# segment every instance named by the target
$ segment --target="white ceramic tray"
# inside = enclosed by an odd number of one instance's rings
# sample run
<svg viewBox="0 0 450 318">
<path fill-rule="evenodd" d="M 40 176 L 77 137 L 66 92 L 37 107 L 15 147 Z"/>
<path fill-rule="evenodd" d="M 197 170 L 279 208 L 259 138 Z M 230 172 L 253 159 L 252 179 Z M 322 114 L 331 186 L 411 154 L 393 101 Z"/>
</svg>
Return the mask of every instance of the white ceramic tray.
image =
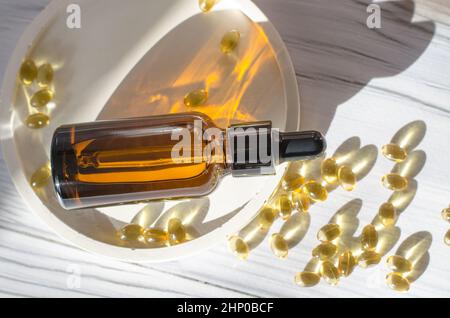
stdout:
<svg viewBox="0 0 450 318">
<path fill-rule="evenodd" d="M 297 130 L 300 122 L 300 110 L 296 78 L 288 53 L 279 36 L 265 16 L 250 0 L 223 0 L 208 14 L 201 13 L 196 0 L 132 0 L 80 0 L 82 29 L 69 29 L 66 24 L 68 6 L 72 1 L 58 0 L 52 2 L 32 23 L 20 39 L 6 71 L 1 94 L 1 139 L 5 159 L 17 188 L 32 211 L 62 237 L 81 248 L 100 255 L 133 262 L 155 262 L 175 259 L 201 251 L 223 241 L 246 225 L 256 214 L 278 184 L 285 167 L 279 166 L 277 176 L 233 179 L 227 176 L 211 195 L 199 199 L 161 202 L 68 212 L 63 210 L 56 201 L 51 182 L 43 191 L 35 194 L 28 182 L 33 172 L 48 161 L 50 141 L 54 130 L 62 124 L 117 118 L 187 111 L 179 101 L 190 90 L 205 84 L 211 92 L 211 106 L 199 110 L 213 116 L 222 127 L 236 120 L 272 120 L 275 127 L 285 130 Z M 29 109 L 26 95 L 17 80 L 17 74 L 24 57 L 31 57 L 39 64 L 47 61 L 56 67 L 54 84 L 55 100 L 47 107 L 52 119 L 49 127 L 39 130 L 32 130 L 23 125 Z M 139 222 L 144 225 L 161 224 L 172 215 L 178 215 L 186 222 L 196 238 L 184 244 L 165 248 L 133 248 L 117 240 L 115 231 L 126 223 Z M 241 45 L 234 56 L 221 55 L 218 45 L 223 34 L 230 29 L 238 29 L 242 34 Z"/>
</svg>

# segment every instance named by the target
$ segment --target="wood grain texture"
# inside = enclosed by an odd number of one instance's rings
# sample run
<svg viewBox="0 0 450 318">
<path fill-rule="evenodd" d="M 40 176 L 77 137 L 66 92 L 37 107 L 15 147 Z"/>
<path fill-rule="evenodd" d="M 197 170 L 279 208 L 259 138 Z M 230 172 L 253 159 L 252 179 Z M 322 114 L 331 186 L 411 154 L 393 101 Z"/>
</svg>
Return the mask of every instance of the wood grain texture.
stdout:
<svg viewBox="0 0 450 318">
<path fill-rule="evenodd" d="M 241 262 L 229 253 L 225 243 L 205 253 L 180 261 L 156 265 L 139 265 L 106 260 L 75 248 L 52 233 L 27 209 L 14 188 L 4 162 L 0 158 L 0 296 L 135 297 L 139 296 L 158 297 L 174 296 L 219 297 L 450 297 L 450 249 L 443 244 L 443 236 L 450 226 L 440 219 L 440 210 L 450 204 L 450 138 L 450 6 L 446 0 L 395 1 L 379 2 L 382 9 L 382 29 L 370 31 L 365 24 L 368 0 L 255 0 L 256 4 L 265 12 L 279 31 L 292 56 L 301 92 L 303 129 L 317 129 L 327 132 L 330 155 L 346 141 L 379 147 L 387 143 L 400 128 L 413 121 L 422 120 L 426 126 L 426 135 L 417 148 L 426 155 L 423 167 L 416 172 L 417 191 L 411 203 L 402 214 L 397 225 L 397 238 L 387 254 L 392 255 L 408 237 L 426 234 L 432 237 L 429 259 L 408 294 L 396 294 L 385 285 L 384 278 L 388 271 L 384 263 L 367 270 L 358 269 L 337 287 L 327 286 L 324 282 L 311 289 L 301 289 L 292 282 L 295 273 L 304 268 L 317 241 L 314 234 L 342 207 L 353 208 L 359 213 L 356 233 L 372 220 L 380 204 L 388 199 L 391 194 L 379 185 L 381 176 L 392 169 L 392 163 L 378 155 L 373 166 L 354 192 L 334 191 L 326 203 L 313 205 L 310 224 L 304 238 L 293 247 L 287 261 L 277 260 L 270 251 L 267 238 L 253 250 L 248 262 Z M 47 4 L 48 0 L 0 0 L 0 73 L 2 77 L 11 53 L 20 35 L 28 24 Z M 72 269 L 81 271 L 81 288 L 70 288 Z M 278 222 L 273 231 L 282 226 Z"/>
</svg>

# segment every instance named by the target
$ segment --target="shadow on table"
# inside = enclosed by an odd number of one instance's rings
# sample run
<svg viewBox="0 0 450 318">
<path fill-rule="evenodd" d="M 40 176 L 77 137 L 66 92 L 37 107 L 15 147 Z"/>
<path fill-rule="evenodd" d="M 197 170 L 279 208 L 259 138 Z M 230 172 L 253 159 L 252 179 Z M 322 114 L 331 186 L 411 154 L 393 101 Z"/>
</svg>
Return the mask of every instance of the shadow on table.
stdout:
<svg viewBox="0 0 450 318">
<path fill-rule="evenodd" d="M 415 3 L 409 0 L 378 3 L 381 9 L 381 29 L 368 29 L 366 21 L 370 14 L 366 10 L 373 1 L 365 0 L 356 1 L 352 0 L 331 1 L 327 0 L 304 1 L 270 0 L 255 0 L 256 4 L 265 12 L 280 33 L 288 48 L 294 63 L 301 92 L 302 110 L 301 129 L 316 129 L 326 133 L 334 117 L 337 107 L 354 96 L 373 79 L 394 76 L 401 73 L 412 65 L 424 52 L 432 40 L 435 30 L 435 24 L 431 21 L 411 23 L 415 11 Z"/>
</svg>

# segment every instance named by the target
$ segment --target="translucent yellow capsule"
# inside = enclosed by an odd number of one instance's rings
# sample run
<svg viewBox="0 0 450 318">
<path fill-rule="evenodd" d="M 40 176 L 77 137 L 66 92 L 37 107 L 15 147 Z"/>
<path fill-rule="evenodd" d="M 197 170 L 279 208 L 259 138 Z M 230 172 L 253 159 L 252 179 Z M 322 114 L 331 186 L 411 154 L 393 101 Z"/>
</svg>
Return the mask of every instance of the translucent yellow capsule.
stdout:
<svg viewBox="0 0 450 318">
<path fill-rule="evenodd" d="M 348 277 L 353 271 L 356 265 L 356 259 L 352 253 L 351 251 L 345 251 L 339 258 L 338 264 L 338 268 L 342 276 Z"/>
<path fill-rule="evenodd" d="M 53 67 L 49 64 L 47 63 L 42 65 L 38 68 L 37 75 L 37 81 L 39 86 L 42 87 L 47 87 L 52 83 L 54 76 L 54 72 Z"/>
<path fill-rule="evenodd" d="M 407 156 L 406 152 L 403 148 L 396 144 L 387 144 L 382 147 L 382 154 L 388 159 L 395 162 L 401 162 L 405 160 Z"/>
<path fill-rule="evenodd" d="M 349 191 L 353 191 L 356 186 L 357 180 L 356 176 L 351 168 L 347 166 L 343 166 L 339 168 L 338 173 L 338 180 L 339 184 L 344 190 Z"/>
<path fill-rule="evenodd" d="M 43 166 L 39 168 L 36 172 L 33 173 L 30 180 L 30 184 L 32 188 L 36 190 L 45 187 L 48 183 L 50 179 L 51 175 L 51 168 L 49 163 L 48 163 Z"/>
<path fill-rule="evenodd" d="M 312 287 L 318 284 L 320 280 L 320 276 L 318 273 L 305 271 L 306 272 L 298 272 L 295 276 L 294 280 L 296 284 L 302 287 Z"/>
<path fill-rule="evenodd" d="M 317 202 L 321 202 L 325 201 L 328 197 L 328 193 L 325 187 L 323 186 L 319 183 L 315 181 L 307 181 L 301 188 L 304 194 L 305 194 L 313 201 Z"/>
<path fill-rule="evenodd" d="M 378 212 L 378 215 L 381 222 L 384 226 L 391 226 L 395 224 L 397 217 L 397 213 L 395 208 L 393 204 L 389 202 L 386 202 L 381 205 Z"/>
<path fill-rule="evenodd" d="M 285 176 L 284 177 L 282 181 L 282 188 L 287 191 L 293 191 L 298 189 L 304 184 L 305 180 L 305 179 L 302 175 L 298 174 L 289 174 Z"/>
<path fill-rule="evenodd" d="M 183 224 L 180 219 L 177 218 L 173 218 L 169 220 L 168 224 L 167 231 L 169 235 L 169 241 L 170 245 L 174 245 L 179 244 L 185 241 L 186 239 L 186 230 Z"/>
<path fill-rule="evenodd" d="M 44 107 L 52 100 L 54 96 L 53 92 L 47 89 L 42 89 L 34 94 L 31 98 L 30 103 L 31 106 L 35 108 L 40 108 Z"/>
<path fill-rule="evenodd" d="M 293 204 L 294 207 L 300 212 L 308 212 L 311 203 L 309 197 L 303 192 L 299 189 L 297 190 L 292 192 L 291 196 L 291 200 Z"/>
<path fill-rule="evenodd" d="M 287 220 L 291 216 L 293 208 L 292 205 L 292 203 L 287 195 L 280 195 L 277 201 L 277 205 L 279 212 L 280 216 L 283 220 Z"/>
<path fill-rule="evenodd" d="M 19 74 L 19 78 L 22 84 L 27 85 L 25 86 L 31 85 L 34 80 L 36 79 L 38 71 L 36 65 L 33 60 L 27 59 L 22 64 L 20 68 Z"/>
<path fill-rule="evenodd" d="M 31 129 L 40 129 L 45 127 L 49 125 L 50 121 L 50 120 L 49 116 L 43 113 L 37 113 L 31 115 L 27 117 L 26 122 L 27 127 Z"/>
<path fill-rule="evenodd" d="M 337 246 L 329 242 L 324 242 L 326 243 L 322 243 L 313 249 L 312 254 L 313 257 L 317 257 L 321 260 L 327 260 L 334 257 L 336 254 L 338 250 Z"/>
<path fill-rule="evenodd" d="M 276 218 L 276 211 L 273 209 L 269 207 L 265 207 L 259 212 L 258 217 L 258 223 L 261 229 L 265 229 L 266 230 L 270 228 L 274 222 Z"/>
<path fill-rule="evenodd" d="M 381 255 L 378 253 L 374 251 L 365 251 L 359 256 L 358 261 L 359 266 L 364 267 L 362 268 L 367 268 L 367 267 L 379 264 L 381 260 Z"/>
<path fill-rule="evenodd" d="M 204 89 L 198 89 L 191 92 L 185 96 L 184 101 L 185 106 L 190 107 L 196 107 L 203 106 L 207 103 L 208 99 L 208 92 Z"/>
<path fill-rule="evenodd" d="M 389 274 L 386 277 L 386 282 L 389 287 L 394 290 L 400 292 L 407 292 L 410 288 L 410 284 L 408 280 L 400 274 L 394 272 Z"/>
<path fill-rule="evenodd" d="M 217 2 L 217 0 L 199 0 L 199 5 L 200 9 L 204 12 L 208 12 L 211 11 L 214 6 Z"/>
<path fill-rule="evenodd" d="M 450 222 L 450 206 L 449 208 L 443 209 L 441 213 L 442 218 L 446 221 L 449 222 Z"/>
<path fill-rule="evenodd" d="M 449 245 L 450 247 L 450 229 L 449 232 L 448 230 L 445 236 L 444 239 L 445 244 Z"/>
<path fill-rule="evenodd" d="M 334 264 L 328 261 L 324 261 L 321 265 L 320 272 L 321 275 L 328 284 L 333 285 L 333 286 L 338 284 L 341 275 L 339 271 L 334 265 Z"/>
<path fill-rule="evenodd" d="M 287 242 L 281 234 L 277 233 L 276 233 L 271 236 L 270 241 L 270 246 L 273 253 L 279 258 L 284 259 L 288 257 L 289 247 Z"/>
<path fill-rule="evenodd" d="M 412 271 L 413 267 L 411 262 L 405 258 L 401 256 L 397 255 L 393 255 L 389 257 L 388 256 L 387 263 L 389 267 L 389 268 L 398 273 L 407 273 Z"/>
<path fill-rule="evenodd" d="M 146 241 L 147 242 L 151 244 L 164 244 L 168 241 L 169 237 L 169 235 L 167 231 L 161 229 L 155 228 L 146 228 L 143 234 Z"/>
<path fill-rule="evenodd" d="M 123 227 L 119 230 L 119 235 L 120 239 L 124 241 L 135 242 L 143 242 L 144 240 L 144 228 L 141 226 L 137 224 L 130 224 Z"/>
<path fill-rule="evenodd" d="M 242 260 L 247 260 L 249 256 L 249 252 L 250 252 L 248 244 L 240 237 L 238 236 L 231 236 L 228 242 L 228 246 L 235 256 Z"/>
<path fill-rule="evenodd" d="M 231 30 L 224 35 L 221 41 L 220 46 L 222 53 L 227 54 L 231 53 L 232 52 L 236 49 L 239 44 L 241 35 L 239 31 L 235 30 Z"/>
<path fill-rule="evenodd" d="M 382 177 L 382 185 L 388 189 L 395 191 L 401 191 L 405 190 L 408 186 L 408 180 L 404 177 L 398 174 L 394 173 L 389 173 L 391 174 L 387 174 Z"/>
<path fill-rule="evenodd" d="M 373 225 L 370 224 L 366 226 L 363 229 L 361 237 L 361 246 L 363 250 L 368 251 L 373 251 L 375 250 L 378 243 L 378 233 L 376 229 Z"/>
<path fill-rule="evenodd" d="M 339 225 L 337 224 L 332 223 L 324 226 L 320 229 L 317 235 L 318 240 L 322 242 L 329 242 L 334 240 L 338 238 L 341 234 L 341 230 Z"/>
<path fill-rule="evenodd" d="M 335 159 L 333 158 L 328 158 L 323 161 L 321 165 L 321 173 L 322 177 L 327 183 L 332 184 L 336 182 L 338 173 L 338 166 Z"/>
</svg>

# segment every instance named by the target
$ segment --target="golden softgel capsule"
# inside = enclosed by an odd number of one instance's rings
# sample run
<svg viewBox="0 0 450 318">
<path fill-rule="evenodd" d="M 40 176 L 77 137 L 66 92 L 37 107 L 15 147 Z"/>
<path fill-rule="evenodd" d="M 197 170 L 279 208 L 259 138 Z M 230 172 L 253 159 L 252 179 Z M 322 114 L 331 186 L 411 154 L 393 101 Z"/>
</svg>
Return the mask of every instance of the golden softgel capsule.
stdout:
<svg viewBox="0 0 450 318">
<path fill-rule="evenodd" d="M 53 68 L 50 64 L 46 63 L 45 63 L 38 68 L 37 75 L 37 82 L 40 87 L 47 87 L 52 83 L 54 76 L 54 72 Z"/>
<path fill-rule="evenodd" d="M 49 116 L 43 113 L 37 113 L 31 115 L 27 117 L 26 122 L 27 127 L 33 129 L 40 129 L 45 127 L 49 125 L 50 121 L 50 120 Z"/>
<path fill-rule="evenodd" d="M 48 89 L 42 89 L 34 94 L 31 98 L 30 101 L 30 105 L 35 108 L 40 108 L 44 107 L 53 99 L 54 95 L 52 91 Z"/>
<path fill-rule="evenodd" d="M 324 261 L 321 265 L 320 272 L 321 275 L 328 284 L 333 285 L 333 286 L 338 284 L 339 282 L 340 276 L 341 276 L 339 271 L 334 265 L 334 264 L 328 261 Z"/>
<path fill-rule="evenodd" d="M 144 240 L 144 228 L 141 226 L 137 224 L 129 224 L 122 227 L 119 231 L 119 235 L 120 239 L 124 241 L 135 242 L 143 242 Z"/>
<path fill-rule="evenodd" d="M 318 240 L 322 242 L 329 242 L 334 240 L 338 238 L 341 234 L 341 230 L 339 225 L 337 224 L 332 223 L 324 226 L 320 229 L 317 235 Z"/>
<path fill-rule="evenodd" d="M 249 256 L 249 252 L 250 252 L 248 244 L 240 237 L 236 235 L 229 238 L 228 245 L 233 254 L 242 260 L 247 260 Z"/>
<path fill-rule="evenodd" d="M 450 246 L 450 230 L 448 230 L 444 238 L 445 245 L 446 244 Z"/>
<path fill-rule="evenodd" d="M 33 173 L 30 180 L 30 184 L 32 188 L 36 190 L 45 187 L 48 183 L 50 179 L 51 175 L 51 168 L 49 163 L 48 163 L 43 166 L 39 168 L 36 172 Z"/>
<path fill-rule="evenodd" d="M 270 207 L 263 207 L 259 213 L 257 218 L 260 228 L 266 230 L 270 228 L 274 222 L 276 218 L 276 211 Z"/>
<path fill-rule="evenodd" d="M 193 91 L 186 95 L 184 99 L 184 103 L 186 107 L 196 107 L 203 106 L 207 103 L 208 99 L 208 92 L 204 89 L 198 89 Z"/>
<path fill-rule="evenodd" d="M 304 184 L 305 180 L 305 179 L 302 175 L 298 174 L 287 174 L 283 179 L 281 184 L 283 189 L 287 191 L 293 191 L 298 189 Z"/>
<path fill-rule="evenodd" d="M 211 11 L 217 2 L 217 0 L 199 0 L 199 6 L 200 8 L 203 12 L 207 12 Z"/>
<path fill-rule="evenodd" d="M 300 190 L 293 191 L 291 195 L 291 200 L 292 202 L 294 207 L 300 212 L 308 212 L 311 203 L 309 198 L 304 192 L 299 189 Z"/>
<path fill-rule="evenodd" d="M 401 162 L 405 160 L 407 156 L 406 152 L 403 148 L 398 145 L 394 144 L 387 144 L 389 145 L 384 145 L 382 148 L 382 154 L 388 159 L 395 162 Z"/>
<path fill-rule="evenodd" d="M 383 186 L 390 190 L 395 191 L 401 191 L 405 190 L 408 186 L 408 180 L 404 177 L 398 174 L 394 173 L 389 173 L 391 174 L 387 174 L 382 177 L 382 182 Z"/>
<path fill-rule="evenodd" d="M 277 233 L 276 233 L 271 236 L 270 241 L 270 246 L 272 251 L 278 258 L 285 259 L 288 257 L 289 247 L 287 242 L 281 234 Z"/>
<path fill-rule="evenodd" d="M 169 235 L 169 243 L 172 245 L 180 244 L 186 240 L 186 230 L 181 220 L 177 218 L 173 218 L 168 221 L 167 231 Z"/>
<path fill-rule="evenodd" d="M 348 277 L 353 271 L 355 267 L 357 262 L 355 257 L 354 256 L 351 251 L 347 251 L 340 255 L 338 263 L 338 268 L 342 276 Z"/>
<path fill-rule="evenodd" d="M 357 179 L 356 176 L 351 168 L 347 166 L 343 166 L 339 168 L 338 173 L 338 180 L 339 184 L 343 189 L 347 191 L 351 191 L 355 188 L 357 183 Z"/>
<path fill-rule="evenodd" d="M 231 30 L 226 33 L 223 37 L 221 41 L 220 46 L 222 53 L 227 54 L 229 54 L 233 52 L 238 46 L 240 41 L 240 36 L 241 38 L 240 32 L 236 30 Z"/>
<path fill-rule="evenodd" d="M 317 273 L 305 271 L 306 272 L 300 272 L 296 274 L 294 280 L 296 284 L 302 287 L 312 287 L 316 285 L 320 282 L 320 275 Z"/>
<path fill-rule="evenodd" d="M 146 228 L 143 234 L 145 239 L 147 243 L 160 245 L 164 244 L 168 241 L 169 237 L 169 235 L 167 231 L 161 229 L 155 228 Z"/>
<path fill-rule="evenodd" d="M 325 242 L 327 243 L 322 243 L 313 249 L 312 254 L 313 257 L 317 257 L 321 260 L 327 260 L 333 258 L 336 254 L 338 250 L 337 246 L 329 242 Z"/>
<path fill-rule="evenodd" d="M 301 191 L 305 194 L 313 201 L 318 202 L 322 202 L 327 200 L 328 196 L 328 192 L 325 187 L 316 181 L 308 181 L 301 187 Z"/>
<path fill-rule="evenodd" d="M 389 202 L 384 202 L 380 207 L 378 213 L 379 218 L 381 223 L 385 226 L 391 226 L 395 224 L 397 216 L 397 213 L 395 208 L 393 204 Z"/>
<path fill-rule="evenodd" d="M 366 251 L 373 251 L 376 249 L 378 242 L 378 233 L 376 229 L 373 225 L 369 224 L 363 228 L 362 234 L 360 240 L 362 249 Z"/>
<path fill-rule="evenodd" d="M 364 251 L 358 258 L 358 263 L 360 267 L 366 268 L 375 265 L 379 264 L 381 260 L 381 255 L 378 253 L 374 251 Z"/>
<path fill-rule="evenodd" d="M 280 195 L 277 201 L 277 207 L 279 211 L 280 217 L 284 220 L 286 220 L 290 218 L 293 209 L 292 204 L 288 196 L 286 195 Z"/>
<path fill-rule="evenodd" d="M 450 206 L 449 208 L 443 209 L 441 213 L 442 218 L 446 221 L 449 222 L 450 222 Z"/>
<path fill-rule="evenodd" d="M 389 257 L 388 256 L 387 263 L 389 267 L 389 268 L 395 272 L 400 273 L 407 273 L 412 271 L 413 267 L 411 262 L 405 258 L 401 256 L 397 255 L 393 255 Z"/>
<path fill-rule="evenodd" d="M 328 158 L 323 161 L 321 165 L 321 173 L 322 177 L 327 183 L 332 184 L 336 182 L 338 173 L 338 166 L 336 160 L 333 158 Z"/>
<path fill-rule="evenodd" d="M 32 82 L 36 79 L 38 72 L 36 65 L 33 60 L 27 59 L 22 64 L 20 68 L 19 74 L 19 78 L 22 84 L 27 86 L 32 84 Z"/>
<path fill-rule="evenodd" d="M 410 289 L 410 285 L 409 281 L 400 274 L 394 272 L 387 275 L 386 280 L 387 285 L 392 289 L 399 292 L 406 292 Z"/>
</svg>

